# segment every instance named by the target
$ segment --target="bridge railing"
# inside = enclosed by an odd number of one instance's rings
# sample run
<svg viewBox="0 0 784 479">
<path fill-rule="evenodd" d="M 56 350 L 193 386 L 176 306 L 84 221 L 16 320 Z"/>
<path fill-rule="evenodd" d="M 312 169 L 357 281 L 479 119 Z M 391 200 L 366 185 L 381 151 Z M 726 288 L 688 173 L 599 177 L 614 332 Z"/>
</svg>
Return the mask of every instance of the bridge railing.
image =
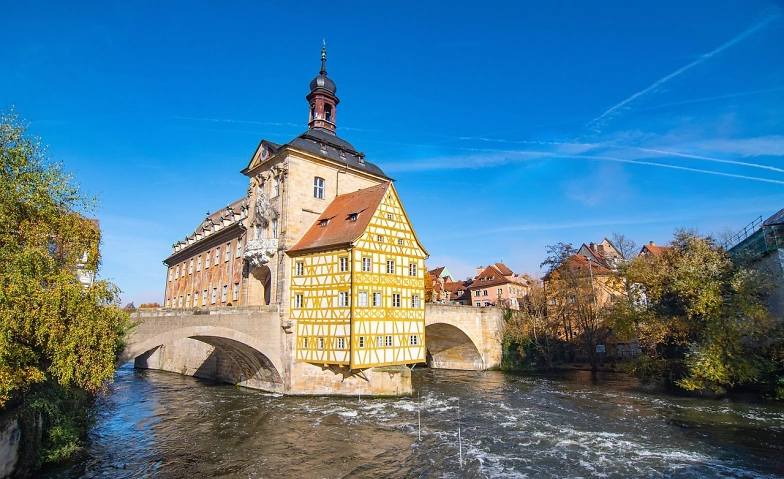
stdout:
<svg viewBox="0 0 784 479">
<path fill-rule="evenodd" d="M 143 318 L 148 317 L 171 316 L 202 315 L 243 315 L 260 312 L 279 312 L 278 305 L 267 305 L 265 306 L 235 306 L 180 308 L 140 308 L 131 313 L 131 318 Z"/>
</svg>

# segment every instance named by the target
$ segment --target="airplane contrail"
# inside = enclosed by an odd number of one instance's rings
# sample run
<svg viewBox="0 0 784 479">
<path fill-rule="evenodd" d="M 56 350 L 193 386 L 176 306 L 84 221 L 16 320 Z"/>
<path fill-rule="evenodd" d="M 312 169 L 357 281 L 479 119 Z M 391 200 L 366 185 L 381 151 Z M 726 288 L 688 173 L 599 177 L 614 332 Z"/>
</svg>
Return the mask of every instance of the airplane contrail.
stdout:
<svg viewBox="0 0 784 479">
<path fill-rule="evenodd" d="M 646 88 L 634 94 L 617 104 L 613 106 L 597 117 L 587 123 L 586 127 L 596 123 L 612 114 L 627 104 L 659 87 L 669 81 L 694 67 L 699 65 L 745 39 L 782 16 L 778 10 L 775 14 L 770 16 L 756 24 L 712 51 L 702 55 L 698 59 L 687 65 L 667 75 Z"/>
</svg>

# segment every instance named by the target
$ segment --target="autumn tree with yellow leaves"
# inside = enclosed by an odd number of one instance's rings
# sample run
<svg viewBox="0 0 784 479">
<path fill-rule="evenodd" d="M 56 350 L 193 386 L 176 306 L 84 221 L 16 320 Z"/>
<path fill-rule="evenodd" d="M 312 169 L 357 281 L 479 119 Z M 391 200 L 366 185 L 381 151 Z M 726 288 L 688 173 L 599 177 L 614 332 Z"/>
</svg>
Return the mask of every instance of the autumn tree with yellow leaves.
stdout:
<svg viewBox="0 0 784 479">
<path fill-rule="evenodd" d="M 28 135 L 24 125 L 13 111 L 0 114 L 0 408 L 40 408 L 37 412 L 44 422 L 43 435 L 44 461 L 62 457 L 74 449 L 78 438 L 64 438 L 62 417 L 58 417 L 57 407 L 70 408 L 75 397 L 88 398 L 113 377 L 116 359 L 128 318 L 118 307 L 118 288 L 105 281 L 97 281 L 86 287 L 77 279 L 76 270 L 79 265 L 88 273 L 96 273 L 100 263 L 100 230 L 84 216 L 96 205 L 94 199 L 86 197 L 60 165 L 49 160 L 39 140 Z M 57 439 L 47 436 L 47 425 L 60 428 Z"/>
</svg>

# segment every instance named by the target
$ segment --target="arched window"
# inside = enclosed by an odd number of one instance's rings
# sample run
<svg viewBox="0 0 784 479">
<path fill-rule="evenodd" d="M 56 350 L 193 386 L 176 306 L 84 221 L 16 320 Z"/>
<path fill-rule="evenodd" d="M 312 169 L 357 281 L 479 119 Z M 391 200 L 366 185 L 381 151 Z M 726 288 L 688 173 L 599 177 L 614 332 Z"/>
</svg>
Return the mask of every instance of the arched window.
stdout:
<svg viewBox="0 0 784 479">
<path fill-rule="evenodd" d="M 332 122 L 332 105 L 328 104 L 325 104 L 325 118 L 327 121 Z"/>
</svg>

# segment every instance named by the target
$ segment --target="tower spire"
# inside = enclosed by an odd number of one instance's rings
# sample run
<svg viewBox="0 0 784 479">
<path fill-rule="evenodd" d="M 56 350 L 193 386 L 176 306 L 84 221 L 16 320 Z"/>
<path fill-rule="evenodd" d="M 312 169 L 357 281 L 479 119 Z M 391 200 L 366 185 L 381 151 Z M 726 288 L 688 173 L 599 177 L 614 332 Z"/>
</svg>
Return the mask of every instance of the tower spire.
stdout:
<svg viewBox="0 0 784 479">
<path fill-rule="evenodd" d="M 323 46 L 321 52 L 321 66 L 320 75 L 325 75 L 327 74 L 326 65 L 326 42 L 324 37 L 323 42 Z"/>
<path fill-rule="evenodd" d="M 321 69 L 318 76 L 310 82 L 310 92 L 306 97 L 309 104 L 309 120 L 308 124 L 309 128 L 321 128 L 334 132 L 336 127 L 335 120 L 336 108 L 339 101 L 336 95 L 336 84 L 327 76 L 326 65 L 326 42 L 324 38 L 321 53 Z"/>
</svg>

